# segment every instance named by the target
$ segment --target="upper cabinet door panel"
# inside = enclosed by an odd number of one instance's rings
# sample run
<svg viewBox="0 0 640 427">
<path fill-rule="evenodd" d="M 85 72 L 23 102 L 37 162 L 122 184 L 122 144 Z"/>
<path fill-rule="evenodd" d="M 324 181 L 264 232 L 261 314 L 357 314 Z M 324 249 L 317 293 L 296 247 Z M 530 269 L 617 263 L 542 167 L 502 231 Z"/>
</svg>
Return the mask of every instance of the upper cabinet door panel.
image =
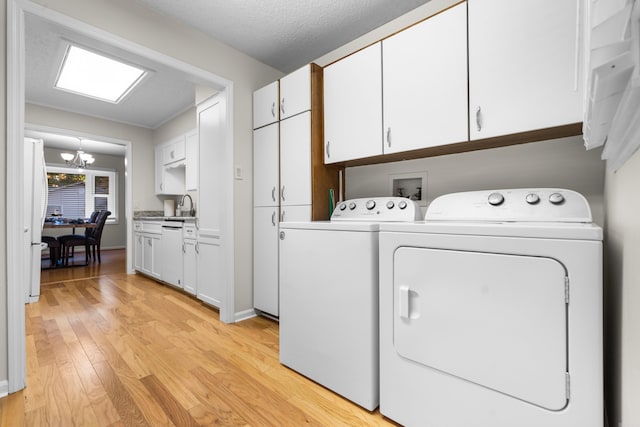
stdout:
<svg viewBox="0 0 640 427">
<path fill-rule="evenodd" d="M 582 86 L 580 46 L 581 11 L 576 0 L 469 0 L 469 92 L 470 138 L 473 140 L 579 122 L 582 121 Z"/>
<path fill-rule="evenodd" d="M 253 128 L 255 129 L 278 121 L 279 117 L 279 111 L 278 100 L 279 96 L 278 91 L 279 87 L 278 80 L 254 92 L 253 97 Z"/>
<path fill-rule="evenodd" d="M 383 57 L 384 153 L 391 153 L 452 143 L 468 141 L 467 42 L 467 6 L 463 3 L 401 32 L 383 41 Z"/>
<path fill-rule="evenodd" d="M 382 154 L 382 84 L 381 43 L 379 42 L 324 68 L 324 121 L 325 143 L 325 163 L 332 163 L 361 158 Z"/>
<path fill-rule="evenodd" d="M 307 112 L 280 122 L 280 183 L 281 189 L 280 194 L 281 206 L 296 205 L 311 205 L 312 201 L 311 192 L 312 187 L 311 162 L 311 112 Z"/>
<path fill-rule="evenodd" d="M 311 74 L 310 65 L 308 64 L 303 67 L 280 79 L 280 116 L 281 120 L 311 109 Z"/>
<path fill-rule="evenodd" d="M 254 206 L 277 206 L 279 203 L 279 125 L 275 123 L 253 131 L 254 133 Z"/>
</svg>

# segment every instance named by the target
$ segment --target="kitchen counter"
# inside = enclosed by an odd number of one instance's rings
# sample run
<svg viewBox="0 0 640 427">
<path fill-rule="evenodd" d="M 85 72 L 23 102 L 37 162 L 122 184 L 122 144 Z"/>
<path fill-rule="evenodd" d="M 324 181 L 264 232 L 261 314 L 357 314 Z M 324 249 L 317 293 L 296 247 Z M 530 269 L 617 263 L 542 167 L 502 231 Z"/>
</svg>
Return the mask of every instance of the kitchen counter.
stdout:
<svg viewBox="0 0 640 427">
<path fill-rule="evenodd" d="M 196 218 L 195 216 L 165 216 L 162 211 L 140 211 L 138 212 L 134 212 L 134 221 L 140 221 L 144 220 L 151 221 L 170 221 L 191 222 L 195 222 Z"/>
</svg>

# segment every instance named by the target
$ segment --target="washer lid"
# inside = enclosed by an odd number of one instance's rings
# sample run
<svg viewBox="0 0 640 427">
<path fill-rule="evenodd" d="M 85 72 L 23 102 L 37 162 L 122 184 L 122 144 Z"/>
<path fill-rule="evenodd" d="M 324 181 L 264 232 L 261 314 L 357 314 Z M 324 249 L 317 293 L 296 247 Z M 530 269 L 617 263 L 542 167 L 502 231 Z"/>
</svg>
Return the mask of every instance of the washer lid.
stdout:
<svg viewBox="0 0 640 427">
<path fill-rule="evenodd" d="M 591 211 L 587 200 L 580 194 L 574 191 L 565 189 L 539 188 L 529 188 L 527 189 L 507 189 L 454 193 L 441 196 L 435 199 L 428 208 L 425 217 L 425 221 L 496 221 L 519 222 L 556 222 L 579 223 L 592 223 Z"/>
</svg>

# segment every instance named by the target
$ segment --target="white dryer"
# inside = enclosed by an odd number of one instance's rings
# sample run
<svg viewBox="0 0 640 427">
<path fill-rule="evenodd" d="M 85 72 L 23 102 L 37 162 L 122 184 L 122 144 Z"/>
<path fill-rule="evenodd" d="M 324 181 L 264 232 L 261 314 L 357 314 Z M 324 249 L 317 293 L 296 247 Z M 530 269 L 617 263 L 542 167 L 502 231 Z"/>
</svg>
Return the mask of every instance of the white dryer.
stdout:
<svg viewBox="0 0 640 427">
<path fill-rule="evenodd" d="M 379 402 L 379 378 L 378 231 L 380 223 L 391 221 L 414 221 L 421 216 L 416 202 L 403 198 L 354 199 L 338 204 L 330 221 L 306 222 L 280 222 L 280 318 L 280 362 L 287 366 L 369 410 L 375 409 Z"/>
<path fill-rule="evenodd" d="M 561 189 L 511 189 L 450 194 L 433 200 L 422 223 L 381 225 L 379 234 L 380 272 L 380 412 L 405 426 L 472 427 L 548 427 L 557 426 L 586 427 L 603 425 L 602 294 L 602 229 L 593 224 L 588 203 L 579 193 Z"/>
</svg>

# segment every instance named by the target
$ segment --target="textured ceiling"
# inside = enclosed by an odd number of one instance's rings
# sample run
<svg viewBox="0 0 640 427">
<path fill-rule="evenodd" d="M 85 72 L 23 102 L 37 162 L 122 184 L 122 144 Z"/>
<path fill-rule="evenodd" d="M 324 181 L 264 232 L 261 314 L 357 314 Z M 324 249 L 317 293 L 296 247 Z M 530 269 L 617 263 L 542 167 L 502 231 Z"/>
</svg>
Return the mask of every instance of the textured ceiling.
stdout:
<svg viewBox="0 0 640 427">
<path fill-rule="evenodd" d="M 167 15 L 175 17 L 221 41 L 285 73 L 290 72 L 425 3 L 429 0 L 138 0 L 147 6 Z"/>
</svg>

